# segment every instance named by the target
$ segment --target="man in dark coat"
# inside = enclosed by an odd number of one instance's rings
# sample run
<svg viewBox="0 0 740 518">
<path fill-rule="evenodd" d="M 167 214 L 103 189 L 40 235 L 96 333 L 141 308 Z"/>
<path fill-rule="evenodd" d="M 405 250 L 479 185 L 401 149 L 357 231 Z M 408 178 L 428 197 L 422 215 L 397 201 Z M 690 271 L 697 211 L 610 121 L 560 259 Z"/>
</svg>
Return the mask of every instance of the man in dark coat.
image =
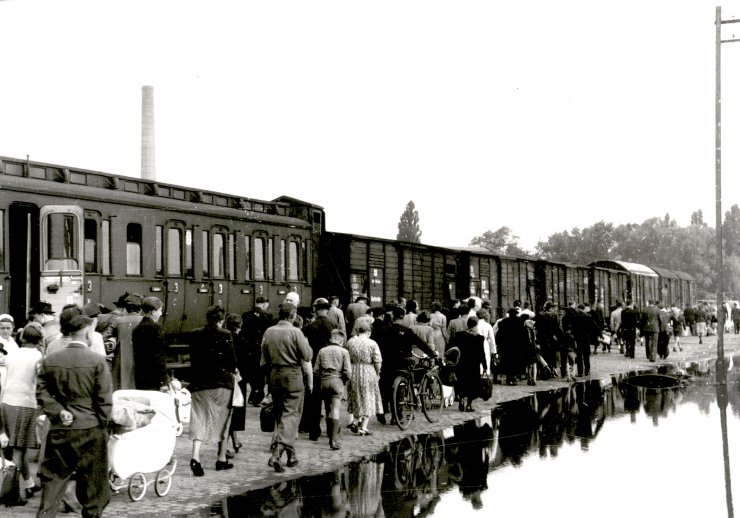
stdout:
<svg viewBox="0 0 740 518">
<path fill-rule="evenodd" d="M 260 367 L 262 338 L 266 329 L 273 325 L 273 318 L 267 311 L 269 303 L 265 297 L 257 297 L 253 309 L 242 314 L 242 326 L 240 334 L 247 345 L 246 363 L 247 369 L 241 374 L 250 386 L 250 390 L 247 402 L 258 407 L 264 397 L 264 388 L 266 383 L 264 374 Z"/>
<path fill-rule="evenodd" d="M 588 376 L 590 373 L 590 363 L 591 345 L 598 342 L 601 335 L 601 330 L 591 316 L 585 312 L 585 306 L 579 303 L 573 323 L 572 330 L 576 345 L 576 363 L 578 376 Z"/>
<path fill-rule="evenodd" d="M 660 312 L 653 300 L 649 300 L 642 317 L 641 324 L 641 332 L 645 339 L 646 357 L 652 362 L 656 362 L 657 350 L 657 344 L 658 334 L 660 330 Z"/>
<path fill-rule="evenodd" d="M 315 371 L 316 361 L 320 350 L 328 345 L 332 331 L 336 326 L 328 316 L 331 305 L 327 299 L 319 298 L 314 301 L 313 307 L 316 313 L 316 318 L 302 329 L 313 352 L 312 364 Z M 316 441 L 321 435 L 321 404 L 322 400 L 319 390 L 305 393 L 303 412 L 298 431 L 309 432 L 309 440 Z"/>
<path fill-rule="evenodd" d="M 438 357 L 436 352 L 410 329 L 402 324 L 405 313 L 404 307 L 392 307 L 393 322 L 379 334 L 377 341 L 383 362 L 380 373 L 379 384 L 385 412 L 389 412 L 392 399 L 393 382 L 398 371 L 406 368 L 413 359 L 412 350 L 416 347 L 426 354 L 432 357 Z M 385 414 L 377 416 L 380 423 L 385 423 Z"/>
<path fill-rule="evenodd" d="M 625 343 L 625 355 L 629 358 L 635 358 L 635 347 L 639 318 L 639 314 L 634 307 L 634 302 L 629 298 L 626 302 L 626 307 L 623 308 L 621 315 L 621 323 L 620 327 L 622 337 Z"/>
<path fill-rule="evenodd" d="M 161 387 L 167 384 L 168 379 L 166 365 L 166 350 L 163 327 L 159 322 L 162 312 L 162 301 L 155 297 L 145 297 L 141 304 L 143 315 L 141 322 L 134 328 L 131 335 L 134 359 L 134 374 L 135 386 L 137 390 L 150 390 L 159 391 Z"/>
<path fill-rule="evenodd" d="M 534 320 L 537 339 L 543 357 L 550 367 L 552 376 L 556 376 L 560 372 L 562 332 L 558 318 L 558 315 L 552 303 L 548 301 L 545 304 L 542 312 L 537 315 Z"/>
<path fill-rule="evenodd" d="M 518 311 L 515 307 L 509 309 L 507 313 L 507 317 L 498 322 L 497 332 L 495 337 L 499 355 L 501 359 L 501 372 L 506 375 L 506 381 L 507 385 L 516 385 L 518 377 L 523 372 L 524 368 L 522 357 L 522 350 L 525 346 L 527 334 L 523 321 L 518 316 Z"/>
<path fill-rule="evenodd" d="M 110 498 L 110 489 L 108 481 L 107 427 L 112 405 L 112 386 L 110 372 L 104 357 L 92 351 L 88 346 L 93 322 L 88 316 L 76 315 L 68 323 L 71 340 L 67 347 L 47 355 L 42 364 L 37 383 L 37 399 L 40 407 L 49 420 L 50 428 L 46 442 L 44 459 L 39 468 L 39 477 L 42 481 L 43 491 L 37 517 L 56 516 L 67 483 L 75 471 L 77 482 L 76 495 L 82 507 L 82 515 L 88 517 L 100 517 Z"/>
</svg>

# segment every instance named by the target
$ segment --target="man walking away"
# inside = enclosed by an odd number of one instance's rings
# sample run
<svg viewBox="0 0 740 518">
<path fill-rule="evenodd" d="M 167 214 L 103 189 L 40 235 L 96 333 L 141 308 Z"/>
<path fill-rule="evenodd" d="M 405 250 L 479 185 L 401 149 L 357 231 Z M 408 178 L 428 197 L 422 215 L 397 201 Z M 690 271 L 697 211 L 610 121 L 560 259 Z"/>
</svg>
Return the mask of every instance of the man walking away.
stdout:
<svg viewBox="0 0 740 518">
<path fill-rule="evenodd" d="M 41 503 L 36 517 L 50 517 L 56 515 L 64 494 L 65 485 L 76 470 L 77 476 L 77 498 L 82 506 L 82 517 L 100 517 L 109 502 L 110 492 L 108 480 L 107 428 L 112 402 L 112 382 L 105 358 L 93 352 L 88 346 L 93 320 L 86 316 L 77 314 L 69 323 L 72 340 L 66 348 L 48 355 L 43 361 L 37 384 L 37 400 L 50 422 L 50 430 L 47 438 L 44 459 L 38 473 L 43 485 Z"/>
</svg>

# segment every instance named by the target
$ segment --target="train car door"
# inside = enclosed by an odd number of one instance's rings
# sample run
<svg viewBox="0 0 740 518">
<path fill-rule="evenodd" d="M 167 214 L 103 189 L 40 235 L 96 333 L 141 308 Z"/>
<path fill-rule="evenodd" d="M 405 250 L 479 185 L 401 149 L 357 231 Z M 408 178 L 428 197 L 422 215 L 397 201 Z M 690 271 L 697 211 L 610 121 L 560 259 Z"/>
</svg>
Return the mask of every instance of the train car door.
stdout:
<svg viewBox="0 0 740 518">
<path fill-rule="evenodd" d="M 10 230 L 10 238 L 16 247 L 11 256 L 11 308 L 17 315 L 19 322 L 24 322 L 29 305 L 37 300 L 43 300 L 50 303 L 57 315 L 65 304 L 83 304 L 82 288 L 83 284 L 83 210 L 75 206 L 50 205 L 37 209 L 31 205 L 11 205 Z"/>
<path fill-rule="evenodd" d="M 8 240 L 9 246 L 9 286 L 8 307 L 4 309 L 14 318 L 15 322 L 20 323 L 26 320 L 28 309 L 31 303 L 39 299 L 39 210 L 37 206 L 29 204 L 13 203 L 9 208 Z"/>
</svg>

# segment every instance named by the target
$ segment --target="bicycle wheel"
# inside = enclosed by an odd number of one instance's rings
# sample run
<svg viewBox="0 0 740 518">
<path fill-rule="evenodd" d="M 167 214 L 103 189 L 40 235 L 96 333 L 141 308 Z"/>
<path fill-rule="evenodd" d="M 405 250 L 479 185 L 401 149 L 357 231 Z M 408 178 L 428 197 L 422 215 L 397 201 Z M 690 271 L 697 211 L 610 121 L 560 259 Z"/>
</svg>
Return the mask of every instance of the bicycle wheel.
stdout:
<svg viewBox="0 0 740 518">
<path fill-rule="evenodd" d="M 439 421 L 444 405 L 444 398 L 442 384 L 441 380 L 436 373 L 431 373 L 424 376 L 420 388 L 420 398 L 422 410 L 428 421 L 433 423 Z"/>
<path fill-rule="evenodd" d="M 394 381 L 392 395 L 393 395 L 392 404 L 392 413 L 396 423 L 400 429 L 405 430 L 409 425 L 414 415 L 414 407 L 412 389 L 409 385 L 408 380 L 405 376 L 397 376 Z"/>
</svg>

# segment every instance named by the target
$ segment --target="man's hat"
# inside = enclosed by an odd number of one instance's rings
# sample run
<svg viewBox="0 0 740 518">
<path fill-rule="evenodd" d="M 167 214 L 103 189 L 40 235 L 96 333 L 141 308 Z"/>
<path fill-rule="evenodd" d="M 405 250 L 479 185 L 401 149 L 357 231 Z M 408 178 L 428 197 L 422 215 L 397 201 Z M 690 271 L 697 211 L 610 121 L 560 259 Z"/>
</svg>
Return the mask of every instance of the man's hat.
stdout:
<svg viewBox="0 0 740 518">
<path fill-rule="evenodd" d="M 33 304 L 29 310 L 29 315 L 42 314 L 51 314 L 51 315 L 55 314 L 50 303 L 43 301 L 38 301 Z"/>
<path fill-rule="evenodd" d="M 85 315 L 91 318 L 97 317 L 101 313 L 101 309 L 99 305 L 95 303 L 90 303 L 83 306 L 83 311 Z"/>
<path fill-rule="evenodd" d="M 256 298 L 255 303 L 258 304 L 267 303 L 268 301 L 265 297 L 261 296 L 260 296 Z"/>
<path fill-rule="evenodd" d="M 120 295 L 120 296 L 117 301 L 113 302 L 116 307 L 123 308 L 126 306 L 126 300 L 129 296 L 128 292 L 123 293 L 125 294 Z"/>
<path fill-rule="evenodd" d="M 318 298 L 314 301 L 313 305 L 316 310 L 324 309 L 328 309 L 332 306 L 326 298 Z"/>
</svg>

